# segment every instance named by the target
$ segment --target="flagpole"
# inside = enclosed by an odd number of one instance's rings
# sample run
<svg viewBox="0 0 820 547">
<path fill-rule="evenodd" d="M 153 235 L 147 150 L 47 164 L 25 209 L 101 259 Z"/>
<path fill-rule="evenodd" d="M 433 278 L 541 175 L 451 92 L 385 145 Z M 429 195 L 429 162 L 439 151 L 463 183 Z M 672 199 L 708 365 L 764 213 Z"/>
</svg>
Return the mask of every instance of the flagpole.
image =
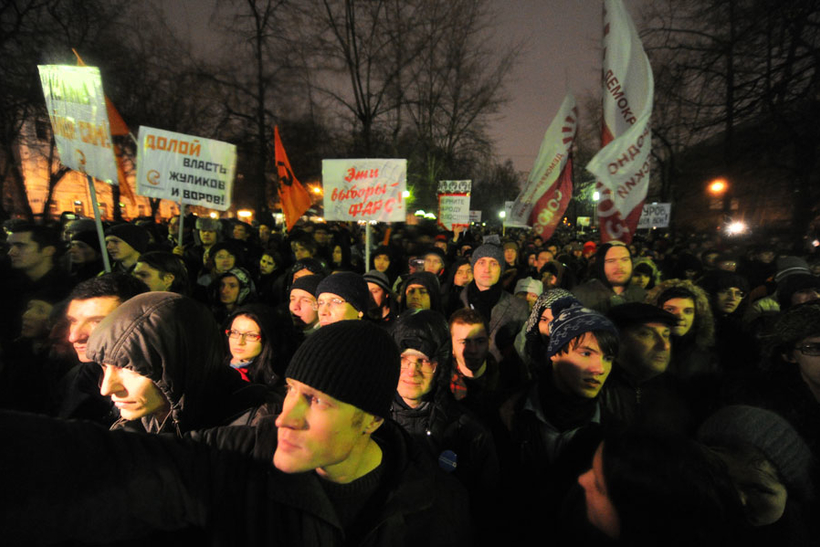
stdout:
<svg viewBox="0 0 820 547">
<path fill-rule="evenodd" d="M 90 175 L 87 175 L 88 186 L 95 218 L 95 222 L 102 255 L 105 273 L 111 273 L 111 268 L 109 258 L 105 244 L 105 240 L 96 192 L 93 179 Z"/>
<path fill-rule="evenodd" d="M 183 248 L 183 235 L 184 231 L 183 223 L 184 225 L 185 208 L 185 204 L 180 201 L 179 204 L 180 209 L 179 220 L 179 228 L 178 245 Z"/>
<path fill-rule="evenodd" d="M 364 269 L 366 273 L 369 267 L 370 261 L 370 244 L 371 246 L 370 237 L 370 226 L 369 222 L 366 222 L 365 227 L 365 236 L 366 234 L 365 243 L 365 260 Z"/>
</svg>

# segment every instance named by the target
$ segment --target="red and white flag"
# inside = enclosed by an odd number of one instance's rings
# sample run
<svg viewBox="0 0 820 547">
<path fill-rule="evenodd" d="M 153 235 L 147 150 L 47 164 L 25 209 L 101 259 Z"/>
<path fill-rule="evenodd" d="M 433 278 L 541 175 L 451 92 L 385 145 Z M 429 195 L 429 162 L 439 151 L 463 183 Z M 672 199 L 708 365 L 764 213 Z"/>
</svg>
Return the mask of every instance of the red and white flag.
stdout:
<svg viewBox="0 0 820 547">
<path fill-rule="evenodd" d="M 654 84 L 652 70 L 634 25 L 621 0 L 605 0 L 604 8 L 603 67 L 603 109 L 602 148 L 585 168 L 597 177 L 597 189 L 602 193 L 598 211 L 600 221 L 602 242 L 613 240 L 630 242 L 636 230 L 648 188 L 650 174 L 651 128 L 650 121 L 653 103 Z"/>
<path fill-rule="evenodd" d="M 576 133 L 578 117 L 578 112 L 575 100 L 572 94 L 568 93 L 555 117 L 547 130 L 526 185 L 513 204 L 508 221 L 512 224 L 527 224 L 533 226 L 542 238 L 549 238 L 563 215 L 572 193 L 570 152 Z M 568 170 L 569 176 L 564 172 Z"/>
</svg>

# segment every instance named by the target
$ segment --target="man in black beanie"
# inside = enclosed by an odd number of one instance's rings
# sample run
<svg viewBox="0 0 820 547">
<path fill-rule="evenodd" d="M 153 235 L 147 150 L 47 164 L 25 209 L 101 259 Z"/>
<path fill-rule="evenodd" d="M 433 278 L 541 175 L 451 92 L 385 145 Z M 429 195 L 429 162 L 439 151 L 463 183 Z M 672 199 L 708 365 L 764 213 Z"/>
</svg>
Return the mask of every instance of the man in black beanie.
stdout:
<svg viewBox="0 0 820 547">
<path fill-rule="evenodd" d="M 111 271 L 121 273 L 131 273 L 135 266 L 141 254 L 147 250 L 150 238 L 148 231 L 144 228 L 130 224 L 122 224 L 110 227 L 105 233 L 106 250 L 114 263 Z"/>
</svg>

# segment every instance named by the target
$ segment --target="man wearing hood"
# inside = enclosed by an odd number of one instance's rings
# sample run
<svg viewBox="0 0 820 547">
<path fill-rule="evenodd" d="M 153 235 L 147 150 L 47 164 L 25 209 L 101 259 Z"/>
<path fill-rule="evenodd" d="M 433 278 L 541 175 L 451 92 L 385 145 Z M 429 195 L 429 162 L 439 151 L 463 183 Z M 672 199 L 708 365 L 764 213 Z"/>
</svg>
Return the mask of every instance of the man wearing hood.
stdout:
<svg viewBox="0 0 820 547">
<path fill-rule="evenodd" d="M 125 428 L 153 433 L 181 433 L 218 426 L 249 423 L 253 409 L 264 403 L 265 387 L 246 384 L 236 371 L 223 365 L 224 347 L 217 324 L 203 306 L 194 300 L 173 293 L 149 292 L 132 298 L 117 308 L 101 321 L 88 340 L 86 351 L 87 358 L 103 367 L 103 377 L 100 387 L 101 394 L 110 397 L 122 416 L 111 429 Z"/>
<path fill-rule="evenodd" d="M 594 277 L 585 283 L 572 289 L 577 298 L 584 306 L 606 314 L 612 307 L 629 302 L 643 302 L 645 297 L 645 290 L 635 285 L 630 284 L 632 273 L 632 257 L 629 248 L 620 242 L 611 242 L 600 245 L 597 250 L 595 261 L 592 266 L 594 273 Z"/>
</svg>

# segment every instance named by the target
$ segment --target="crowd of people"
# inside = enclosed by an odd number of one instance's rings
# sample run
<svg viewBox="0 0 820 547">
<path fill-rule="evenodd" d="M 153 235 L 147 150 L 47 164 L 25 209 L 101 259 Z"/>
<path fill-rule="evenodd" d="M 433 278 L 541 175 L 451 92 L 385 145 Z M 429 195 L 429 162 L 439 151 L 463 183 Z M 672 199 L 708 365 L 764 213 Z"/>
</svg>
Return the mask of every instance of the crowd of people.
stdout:
<svg viewBox="0 0 820 547">
<path fill-rule="evenodd" d="M 651 235 L 602 243 L 561 232 L 546 241 L 532 231 L 486 232 L 479 226 L 447 232 L 425 225 L 374 226 L 370 250 L 360 225 L 304 222 L 287 234 L 265 219 L 250 223 L 191 216 L 162 223 L 146 220 L 108 225 L 103 249 L 93 220 L 77 219 L 53 226 L 7 221 L 0 270 L 5 289 L 0 342 L 0 426 L 5 442 L 0 454 L 0 531 L 15 544 L 167 542 L 188 538 L 214 544 L 492 544 L 537 539 L 585 545 L 813 545 L 817 532 L 817 459 L 820 454 L 820 253 L 772 238 L 739 241 L 711 235 Z M 103 270 L 103 253 L 111 260 L 111 274 Z"/>
</svg>

